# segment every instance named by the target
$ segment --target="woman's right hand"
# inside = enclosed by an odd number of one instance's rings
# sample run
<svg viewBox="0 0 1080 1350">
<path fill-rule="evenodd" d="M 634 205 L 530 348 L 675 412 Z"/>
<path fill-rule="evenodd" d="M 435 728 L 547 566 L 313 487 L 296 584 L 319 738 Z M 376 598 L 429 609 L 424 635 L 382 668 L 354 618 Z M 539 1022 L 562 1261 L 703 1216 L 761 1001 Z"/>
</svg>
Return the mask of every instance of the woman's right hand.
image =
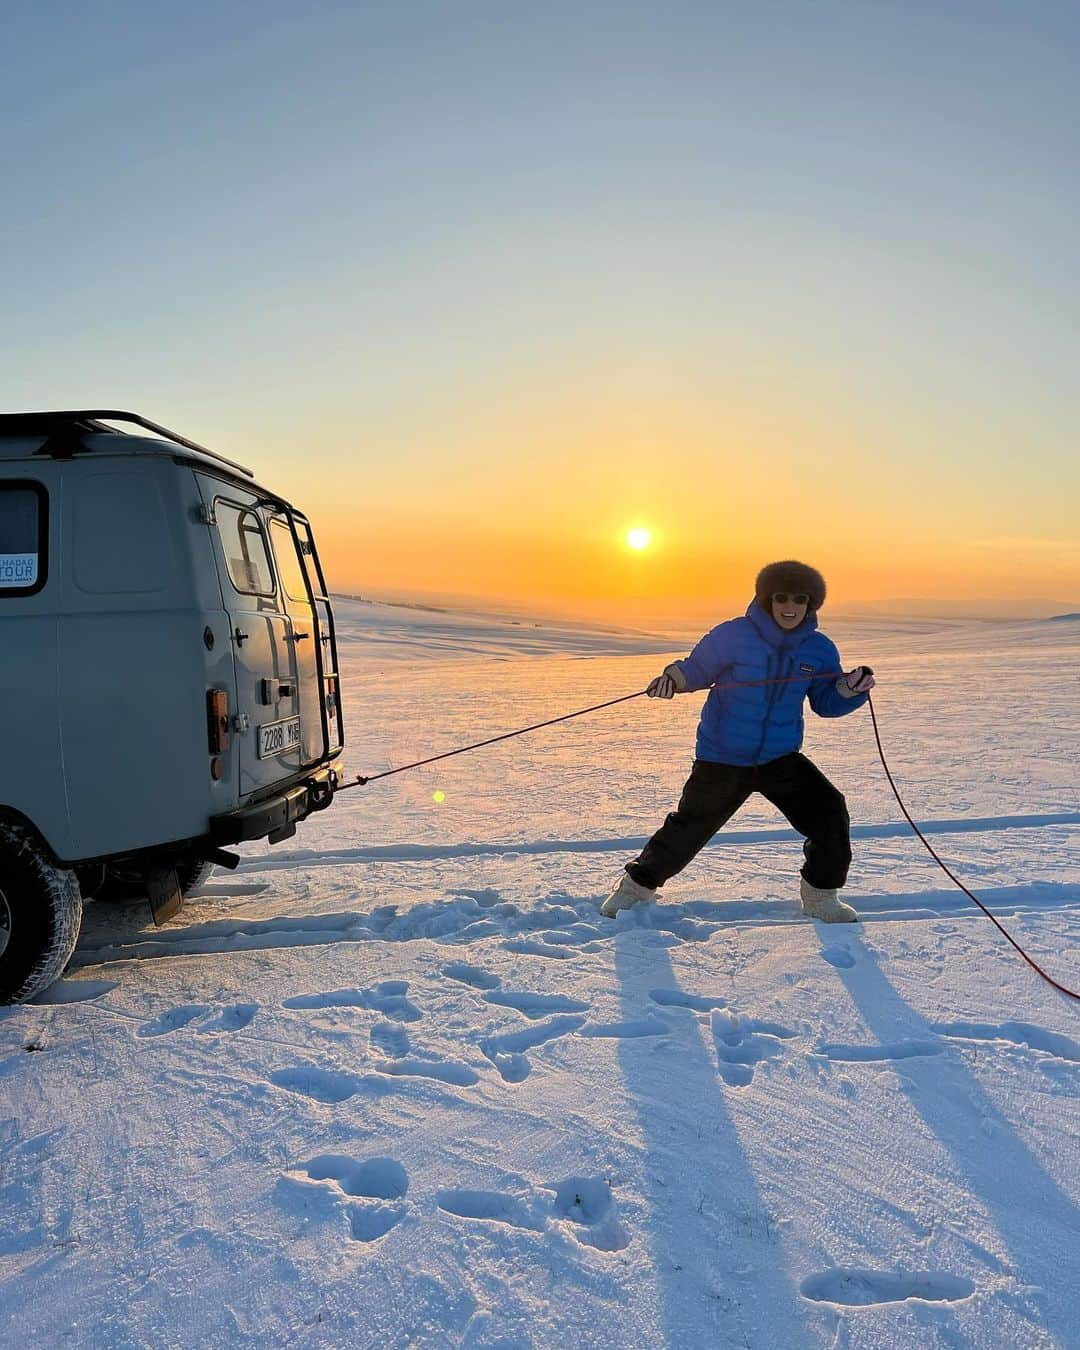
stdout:
<svg viewBox="0 0 1080 1350">
<path fill-rule="evenodd" d="M 673 698 L 677 691 L 675 681 L 666 671 L 651 681 L 645 692 L 651 698 L 659 698 L 668 699 Z"/>
</svg>

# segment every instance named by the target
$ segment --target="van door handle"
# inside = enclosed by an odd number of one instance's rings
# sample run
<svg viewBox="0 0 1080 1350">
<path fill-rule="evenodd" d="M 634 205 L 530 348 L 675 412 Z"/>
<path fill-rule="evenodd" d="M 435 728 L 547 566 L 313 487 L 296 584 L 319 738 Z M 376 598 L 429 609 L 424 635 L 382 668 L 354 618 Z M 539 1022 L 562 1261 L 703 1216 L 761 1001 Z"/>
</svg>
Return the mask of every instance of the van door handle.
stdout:
<svg viewBox="0 0 1080 1350">
<path fill-rule="evenodd" d="M 295 642 L 300 642 L 309 638 L 310 634 L 306 633 L 292 633 L 292 640 Z"/>
<path fill-rule="evenodd" d="M 244 641 L 248 640 L 250 635 L 241 631 L 237 626 L 234 632 L 234 638 L 238 646 L 242 646 Z"/>
</svg>

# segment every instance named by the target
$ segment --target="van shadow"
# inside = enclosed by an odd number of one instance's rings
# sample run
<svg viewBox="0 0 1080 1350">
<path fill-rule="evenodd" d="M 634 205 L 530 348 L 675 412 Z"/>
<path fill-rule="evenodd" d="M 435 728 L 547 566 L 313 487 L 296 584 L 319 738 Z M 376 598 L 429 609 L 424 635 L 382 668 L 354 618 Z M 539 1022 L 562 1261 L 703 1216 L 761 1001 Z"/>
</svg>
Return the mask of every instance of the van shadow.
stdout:
<svg viewBox="0 0 1080 1350">
<path fill-rule="evenodd" d="M 882 970 L 874 954 L 864 947 L 855 966 L 836 970 L 868 1028 L 882 1046 L 908 1041 L 942 1044 L 945 1054 L 907 1061 L 898 1079 L 909 1102 L 949 1157 L 955 1174 L 994 1223 L 1012 1266 L 1011 1273 L 1020 1292 L 1006 1296 L 1034 1325 L 1043 1325 L 1065 1345 L 1075 1327 L 1076 1267 L 1070 1277 L 1066 1263 L 1075 1261 L 1080 1235 L 1080 1211 L 1057 1185 L 978 1082 L 959 1053 L 947 1053 L 956 1044 L 944 1037 L 899 995 Z M 989 1262 L 995 1259 L 973 1233 L 968 1240 Z M 819 925 L 815 925 L 823 950 L 829 942 Z"/>
<path fill-rule="evenodd" d="M 809 1343 L 808 1316 L 787 1273 L 785 1254 L 724 1097 L 731 1090 L 719 1078 L 705 1031 L 692 1009 L 678 1007 L 681 991 L 666 949 L 649 930 L 619 923 L 613 942 L 623 1024 L 640 1025 L 649 1014 L 661 1015 L 672 1024 L 669 1037 L 625 1036 L 618 1041 L 618 1056 L 627 1092 L 635 1110 L 642 1143 L 642 1196 L 648 1212 L 648 1237 L 665 1346 L 686 1350 L 732 1344 L 752 1350 Z"/>
</svg>

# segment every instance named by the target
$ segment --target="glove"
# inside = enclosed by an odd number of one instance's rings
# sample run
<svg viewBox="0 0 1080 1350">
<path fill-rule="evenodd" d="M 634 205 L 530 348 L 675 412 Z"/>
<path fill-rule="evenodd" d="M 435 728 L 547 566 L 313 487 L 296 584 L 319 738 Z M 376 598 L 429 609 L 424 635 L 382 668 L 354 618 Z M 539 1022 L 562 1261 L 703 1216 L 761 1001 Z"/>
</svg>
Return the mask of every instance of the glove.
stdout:
<svg viewBox="0 0 1080 1350">
<path fill-rule="evenodd" d="M 846 698 L 852 698 L 867 692 L 875 686 L 874 674 L 871 668 L 861 664 L 837 680 L 836 686 L 837 692 Z"/>
<path fill-rule="evenodd" d="M 651 698 L 657 698 L 672 699 L 677 691 L 674 679 L 666 672 L 651 681 L 646 690 L 647 696 Z"/>
</svg>

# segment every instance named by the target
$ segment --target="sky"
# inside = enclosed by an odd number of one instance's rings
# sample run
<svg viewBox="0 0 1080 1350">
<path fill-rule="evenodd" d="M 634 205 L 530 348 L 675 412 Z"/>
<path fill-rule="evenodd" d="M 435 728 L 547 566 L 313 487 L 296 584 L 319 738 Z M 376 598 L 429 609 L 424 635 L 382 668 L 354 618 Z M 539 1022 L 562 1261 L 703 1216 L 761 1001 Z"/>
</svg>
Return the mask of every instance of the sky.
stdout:
<svg viewBox="0 0 1080 1350">
<path fill-rule="evenodd" d="M 312 516 L 333 589 L 367 596 L 472 599 L 641 625 L 744 608 L 763 562 L 799 556 L 826 573 L 832 607 L 1045 615 L 1080 606 L 1080 412 L 1079 9 L 1058 3 L 583 3 L 201 4 L 14 2 L 0 50 L 0 285 L 0 408 L 129 407 L 244 462 Z M 624 536 L 635 525 L 652 532 L 648 548 L 629 550 Z"/>
</svg>

